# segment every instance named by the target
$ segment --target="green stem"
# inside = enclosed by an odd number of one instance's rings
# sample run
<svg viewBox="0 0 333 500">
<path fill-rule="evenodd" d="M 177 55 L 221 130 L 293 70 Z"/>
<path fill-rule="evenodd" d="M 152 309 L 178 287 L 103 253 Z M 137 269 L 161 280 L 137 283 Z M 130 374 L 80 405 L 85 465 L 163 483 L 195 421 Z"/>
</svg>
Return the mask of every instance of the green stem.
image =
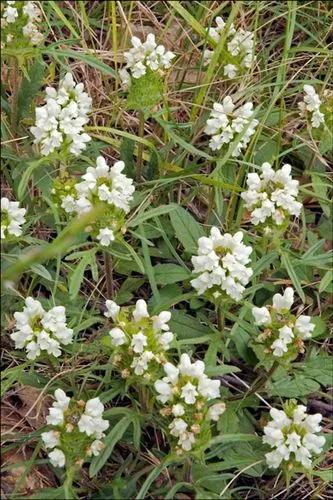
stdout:
<svg viewBox="0 0 333 500">
<path fill-rule="evenodd" d="M 185 463 L 184 464 L 183 473 L 184 471 L 184 481 L 188 483 L 192 483 L 192 462 L 191 458 L 187 458 Z"/>
<path fill-rule="evenodd" d="M 73 484 L 75 471 L 73 467 L 72 467 L 66 470 L 66 478 L 63 485 L 64 493 L 64 499 L 67 500 L 71 500 L 77 498 L 77 497 L 73 489 Z"/>
<path fill-rule="evenodd" d="M 106 252 L 104 252 L 105 275 L 107 292 L 107 298 L 112 300 L 114 292 L 113 283 L 113 273 L 112 258 L 110 254 Z"/>
<path fill-rule="evenodd" d="M 17 126 L 18 107 L 18 103 L 20 83 L 20 75 L 18 63 L 16 57 L 13 60 L 13 87 L 12 91 L 11 112 L 11 129 L 14 137 L 16 136 Z"/>
<path fill-rule="evenodd" d="M 136 178 L 137 182 L 140 182 L 141 178 L 143 161 L 143 145 L 140 141 L 138 145 L 137 167 L 137 173 Z M 145 125 L 144 113 L 141 109 L 139 112 L 139 137 L 143 139 L 144 133 L 144 123 Z"/>
<path fill-rule="evenodd" d="M 244 398 L 248 397 L 256 392 L 260 389 L 265 386 L 268 381 L 277 368 L 278 367 L 278 363 L 274 362 L 273 366 L 270 369 L 270 370 L 261 377 L 260 377 L 258 381 L 254 383 L 254 384 L 245 395 L 233 396 L 227 399 L 230 401 L 231 400 L 245 399 Z"/>
<path fill-rule="evenodd" d="M 223 335 L 223 334 L 225 323 L 225 316 L 222 308 L 222 304 L 219 304 L 218 308 L 217 306 L 217 317 L 218 329 L 221 333 L 222 337 Z"/>
</svg>

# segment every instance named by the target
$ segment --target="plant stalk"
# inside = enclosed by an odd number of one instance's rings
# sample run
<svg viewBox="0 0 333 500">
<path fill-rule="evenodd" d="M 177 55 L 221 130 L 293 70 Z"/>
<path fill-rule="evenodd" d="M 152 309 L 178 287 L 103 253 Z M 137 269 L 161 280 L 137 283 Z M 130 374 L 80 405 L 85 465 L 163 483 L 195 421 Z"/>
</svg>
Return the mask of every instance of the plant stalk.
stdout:
<svg viewBox="0 0 333 500">
<path fill-rule="evenodd" d="M 18 63 L 17 58 L 13 58 L 13 91 L 11 105 L 11 130 L 14 137 L 16 136 L 17 127 L 18 105 L 19 94 L 20 84 L 20 75 Z"/>
<path fill-rule="evenodd" d="M 137 167 L 137 173 L 136 178 L 137 182 L 140 182 L 141 178 L 143 161 L 143 145 L 140 141 L 138 145 Z M 145 125 L 144 113 L 141 109 L 139 112 L 139 137 L 142 139 L 144 135 L 144 123 Z"/>
<path fill-rule="evenodd" d="M 114 292 L 113 283 L 113 272 L 112 259 L 111 255 L 107 252 L 104 252 L 104 256 L 105 274 L 107 293 L 107 298 L 112 299 L 113 297 Z"/>
</svg>

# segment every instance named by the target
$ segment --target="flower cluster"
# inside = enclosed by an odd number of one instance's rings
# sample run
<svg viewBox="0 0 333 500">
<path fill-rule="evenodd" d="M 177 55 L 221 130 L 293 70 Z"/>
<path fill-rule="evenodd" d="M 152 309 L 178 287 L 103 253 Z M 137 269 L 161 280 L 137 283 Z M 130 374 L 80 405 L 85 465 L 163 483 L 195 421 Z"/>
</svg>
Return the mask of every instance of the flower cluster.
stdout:
<svg viewBox="0 0 333 500">
<path fill-rule="evenodd" d="M 220 150 L 224 144 L 230 143 L 240 133 L 240 137 L 233 150 L 232 156 L 237 157 L 250 141 L 251 136 L 253 135 L 258 124 L 258 120 L 252 118 L 253 112 L 253 103 L 249 102 L 237 108 L 230 96 L 226 96 L 223 100 L 222 104 L 217 102 L 213 104 L 213 108 L 207 121 L 204 132 L 212 137 L 210 140 L 209 145 L 212 150 Z"/>
<path fill-rule="evenodd" d="M 132 37 L 131 41 L 132 43 L 132 48 L 128 51 L 124 53 L 126 63 L 126 67 L 120 70 L 120 76 L 124 86 L 129 86 L 131 82 L 131 77 L 138 79 L 145 75 L 148 70 L 156 71 L 170 68 L 172 59 L 176 56 L 171 51 L 167 51 L 163 45 L 156 45 L 155 36 L 156 35 L 149 33 L 146 40 L 143 44 L 140 39 L 136 37 Z"/>
<path fill-rule="evenodd" d="M 310 470 L 312 464 L 311 459 L 313 453 L 320 454 L 325 443 L 325 437 L 316 435 L 321 429 L 319 424 L 322 419 L 322 415 L 318 413 L 313 415 L 306 414 L 306 407 L 302 405 L 298 405 L 292 400 L 284 404 L 284 410 L 278 410 L 273 408 L 269 411 L 272 419 L 264 429 L 264 433 L 263 442 L 271 446 L 274 450 L 266 454 L 266 459 L 267 463 L 270 468 L 278 468 L 282 462 L 288 471 L 295 467 L 303 467 Z"/>
<path fill-rule="evenodd" d="M 253 249 L 242 242 L 243 236 L 243 232 L 238 232 L 234 235 L 227 233 L 222 235 L 217 227 L 212 227 L 210 233 L 210 237 L 201 237 L 198 241 L 198 256 L 192 256 L 192 262 L 195 273 L 200 275 L 191 281 L 192 286 L 196 289 L 199 295 L 203 294 L 208 290 L 212 299 L 218 300 L 221 296 L 221 291 L 225 291 L 233 300 L 239 301 L 253 273 L 252 269 L 245 266 L 251 261 L 249 257 Z"/>
<path fill-rule="evenodd" d="M 27 358 L 33 360 L 37 358 L 41 353 L 41 351 L 45 351 L 50 355 L 57 357 L 61 355 L 60 344 L 67 345 L 72 342 L 73 330 L 67 327 L 66 321 L 65 308 L 61 306 L 52 307 L 49 311 L 45 311 L 40 302 L 28 296 L 25 301 L 25 306 L 22 312 L 14 312 L 15 323 L 15 331 L 10 335 L 15 344 L 15 348 L 26 348 Z"/>
<path fill-rule="evenodd" d="M 11 201 L 8 198 L 4 197 L 1 200 L 1 239 L 5 239 L 11 236 L 18 237 L 22 234 L 22 230 L 21 225 L 25 223 L 26 208 L 19 208 L 19 202 Z"/>
<path fill-rule="evenodd" d="M 321 124 L 325 122 L 324 114 L 320 111 L 320 107 L 322 103 L 317 93 L 312 85 L 304 85 L 304 91 L 305 95 L 302 101 L 298 104 L 300 111 L 301 116 L 306 116 L 308 111 L 311 115 L 311 125 L 315 128 L 319 128 Z"/>
<path fill-rule="evenodd" d="M 290 311 L 290 309 L 294 301 L 294 292 L 291 287 L 287 287 L 283 295 L 279 294 L 274 294 L 272 306 L 256 307 L 252 307 L 252 312 L 255 322 L 255 324 L 263 328 L 263 332 L 255 339 L 255 343 L 263 344 L 265 353 L 284 360 L 291 360 L 295 358 L 299 352 L 304 353 L 304 341 L 310 338 L 315 326 L 311 321 L 311 317 L 306 315 L 301 315 L 296 318 Z"/>
<path fill-rule="evenodd" d="M 255 226 L 262 225 L 266 233 L 271 231 L 273 227 L 280 226 L 284 227 L 289 221 L 290 216 L 299 216 L 302 206 L 302 204 L 296 200 L 299 182 L 291 178 L 291 166 L 288 164 L 284 165 L 280 170 L 274 171 L 269 163 L 266 162 L 262 164 L 260 177 L 257 173 L 249 173 L 247 177 L 248 190 L 240 194 L 245 202 L 245 206 L 250 212 L 250 217 L 251 221 Z"/>
<path fill-rule="evenodd" d="M 105 436 L 104 432 L 109 428 L 109 422 L 103 419 L 104 406 L 98 397 L 91 399 L 86 402 L 82 400 L 76 401 L 67 396 L 63 390 L 57 389 L 54 394 L 56 400 L 49 410 L 49 414 L 46 419 L 48 425 L 55 427 L 48 432 L 44 432 L 41 436 L 45 447 L 52 450 L 48 455 L 52 465 L 58 467 L 70 466 L 74 464 L 81 465 L 86 457 L 97 456 L 105 446 L 101 440 Z"/>
<path fill-rule="evenodd" d="M 161 364 L 166 362 L 164 352 L 169 349 L 174 336 L 170 330 L 168 323 L 171 318 L 171 313 L 168 311 L 162 311 L 159 315 L 153 316 L 149 315 L 146 302 L 141 299 L 136 302 L 135 308 L 121 308 L 113 301 L 107 299 L 106 304 L 107 310 L 104 315 L 111 319 L 115 326 L 109 332 L 113 353 L 113 362 L 121 374 L 123 378 L 127 378 L 131 376 L 143 376 L 143 380 L 150 381 L 155 371 L 159 369 Z"/>
<path fill-rule="evenodd" d="M 84 83 L 75 84 L 73 77 L 71 73 L 67 73 L 62 81 L 60 81 L 58 90 L 52 87 L 47 87 L 46 92 L 45 105 L 36 108 L 36 125 L 30 129 L 35 138 L 34 143 L 41 144 L 41 151 L 42 155 L 46 156 L 60 148 L 65 152 L 69 152 L 77 156 L 86 148 L 86 143 L 92 139 L 88 134 L 83 132 L 84 126 L 89 121 L 88 114 L 91 110 L 91 106 L 92 100 L 84 90 Z"/>
<path fill-rule="evenodd" d="M 172 421 L 168 427 L 170 431 L 170 435 L 177 439 L 176 453 L 180 454 L 193 448 L 198 447 L 208 441 L 207 437 L 210 431 L 210 420 L 217 421 L 225 409 L 224 403 L 218 403 L 208 408 L 207 402 L 220 397 L 220 381 L 211 379 L 204 373 L 205 369 L 205 363 L 199 360 L 191 363 L 190 357 L 186 354 L 181 355 L 180 363 L 176 366 L 169 362 L 165 363 L 164 368 L 166 376 L 162 379 L 156 381 L 154 385 L 158 394 L 157 400 L 166 406 L 159 412 L 164 416 L 172 416 Z"/>
<path fill-rule="evenodd" d="M 251 68 L 254 59 L 253 52 L 254 43 L 253 38 L 253 33 L 240 28 L 236 29 L 232 23 L 227 34 L 227 51 L 223 53 L 224 67 L 224 75 L 229 78 L 233 78 L 245 69 Z M 220 16 L 215 19 L 216 27 L 209 28 L 208 33 L 211 38 L 218 44 L 226 25 L 226 24 Z M 204 52 L 204 64 L 206 65 L 210 63 L 213 55 L 213 51 L 207 48 Z"/>
<path fill-rule="evenodd" d="M 6 2 L 1 2 L 2 13 L 1 18 L 2 42 L 1 46 L 3 49 L 6 45 L 10 47 L 21 46 L 29 44 L 34 46 L 42 43 L 44 37 L 37 27 L 41 20 L 41 12 L 35 2 L 29 1 L 8 1 Z"/>
<path fill-rule="evenodd" d="M 130 211 L 130 205 L 135 189 L 133 185 L 133 180 L 122 173 L 125 167 L 124 162 L 120 161 L 117 162 L 110 168 L 103 157 L 99 156 L 96 161 L 96 167 L 88 167 L 80 182 L 75 183 L 70 180 L 65 182 L 65 189 L 62 185 L 59 190 L 59 184 L 54 186 L 54 192 L 60 199 L 61 207 L 68 213 L 82 214 L 99 205 L 103 205 L 103 211 L 93 225 L 92 232 L 102 246 L 108 246 L 115 238 L 115 233 L 123 228 L 124 220 L 124 216 Z"/>
</svg>

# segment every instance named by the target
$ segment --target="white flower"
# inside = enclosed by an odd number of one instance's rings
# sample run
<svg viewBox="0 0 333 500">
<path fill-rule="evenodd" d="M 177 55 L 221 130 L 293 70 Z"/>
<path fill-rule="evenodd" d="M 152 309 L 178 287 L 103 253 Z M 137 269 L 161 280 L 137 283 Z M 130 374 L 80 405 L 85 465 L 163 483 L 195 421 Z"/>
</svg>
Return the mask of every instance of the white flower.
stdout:
<svg viewBox="0 0 333 500">
<path fill-rule="evenodd" d="M 310 451 L 304 446 L 300 446 L 295 452 L 295 457 L 297 462 L 299 462 L 307 469 L 311 467 L 311 463 L 312 463 L 310 459 L 311 455 Z"/>
<path fill-rule="evenodd" d="M 65 410 L 67 410 L 70 402 L 70 399 L 62 389 L 59 388 L 55 390 L 54 396 L 56 400 L 53 404 L 53 407 L 58 408 L 64 411 Z"/>
<path fill-rule="evenodd" d="M 208 400 L 216 398 L 220 396 L 220 387 L 221 381 L 217 380 L 210 379 L 205 375 L 199 379 L 198 389 L 199 393 L 203 396 Z"/>
<path fill-rule="evenodd" d="M 124 344 L 127 342 L 125 333 L 120 328 L 116 327 L 109 331 L 109 335 L 110 335 L 112 340 L 112 344 L 115 346 L 119 346 Z"/>
<path fill-rule="evenodd" d="M 325 438 L 322 436 L 318 436 L 312 433 L 308 433 L 304 436 L 303 440 L 303 444 L 308 450 L 312 451 L 317 454 L 321 453 L 323 447 L 325 443 Z"/>
<path fill-rule="evenodd" d="M 304 85 L 303 89 L 305 94 L 303 101 L 298 104 L 301 112 L 301 117 L 308 111 L 311 115 L 311 123 L 313 128 L 319 128 L 321 124 L 325 122 L 324 114 L 320 111 L 320 107 L 322 103 L 317 93 L 312 85 Z"/>
<path fill-rule="evenodd" d="M 53 448 L 59 445 L 60 444 L 60 440 L 59 439 L 60 433 L 52 430 L 52 431 L 47 432 L 43 432 L 41 435 L 44 445 L 47 448 Z"/>
<path fill-rule="evenodd" d="M 114 241 L 115 238 L 114 233 L 111 229 L 107 228 L 104 228 L 100 229 L 99 233 L 96 238 L 101 242 L 99 243 L 103 246 L 109 246 L 112 241 Z"/>
<path fill-rule="evenodd" d="M 99 440 L 94 440 L 90 446 L 87 451 L 88 456 L 94 455 L 92 456 L 98 456 L 105 446 L 103 442 Z"/>
<path fill-rule="evenodd" d="M 288 348 L 287 343 L 283 340 L 279 338 L 272 343 L 271 348 L 273 351 L 273 355 L 277 357 L 281 357 L 285 354 L 284 353 L 288 352 Z"/>
<path fill-rule="evenodd" d="M 103 405 L 98 397 L 97 397 L 87 401 L 85 407 L 85 414 L 86 414 L 92 417 L 101 417 L 104 411 L 104 405 Z"/>
<path fill-rule="evenodd" d="M 273 308 L 277 311 L 289 310 L 291 307 L 294 301 L 294 291 L 291 287 L 287 287 L 285 290 L 283 295 L 279 294 L 275 294 L 273 297 Z"/>
<path fill-rule="evenodd" d="M 297 319 L 295 323 L 295 327 L 298 332 L 299 333 L 301 338 L 305 340 L 311 338 L 312 334 L 313 331 L 315 327 L 314 323 L 311 322 L 311 317 L 309 316 L 302 315 L 297 318 Z"/>
<path fill-rule="evenodd" d="M 235 64 L 228 63 L 224 68 L 224 74 L 230 78 L 234 78 L 237 69 L 247 69 L 251 67 L 254 60 L 253 51 L 254 44 L 253 33 L 246 31 L 241 28 L 237 29 L 234 27 L 233 23 L 229 26 L 227 34 L 224 33 L 226 23 L 224 21 L 221 17 L 216 17 L 215 21 L 216 23 L 216 27 L 212 27 L 208 29 L 208 35 L 218 44 L 222 35 L 226 36 L 228 56 L 228 60 L 231 59 Z M 204 50 L 204 64 L 206 65 L 210 63 L 212 56 L 214 52 L 208 49 Z"/>
<path fill-rule="evenodd" d="M 216 421 L 218 421 L 220 416 L 225 412 L 226 407 L 225 403 L 221 402 L 223 403 L 217 403 L 209 407 L 208 416 L 211 420 Z"/>
<path fill-rule="evenodd" d="M 18 16 L 18 11 L 15 7 L 11 7 L 9 4 L 5 9 L 3 14 L 3 18 L 5 19 L 7 23 L 15 23 L 16 19 Z"/>
<path fill-rule="evenodd" d="M 46 156 L 56 150 L 65 142 L 69 145 L 69 151 L 75 155 L 79 155 L 86 147 L 86 143 L 91 140 L 90 136 L 83 132 L 84 125 L 88 123 L 89 119 L 87 116 L 91 109 L 91 98 L 83 91 L 84 87 L 83 83 L 75 84 L 74 80 L 71 74 L 67 73 L 64 78 L 59 84 L 58 90 L 50 87 L 46 88 L 46 105 L 36 108 L 36 125 L 30 129 L 35 138 L 34 143 L 41 144 L 41 153 Z M 26 30 L 30 36 L 37 37 L 31 24 L 26 26 Z"/>
<path fill-rule="evenodd" d="M 28 359 L 36 359 L 44 349 L 49 354 L 58 357 L 61 355 L 60 343 L 66 345 L 72 342 L 73 330 L 67 327 L 66 322 L 65 308 L 62 306 L 57 306 L 45 312 L 39 301 L 29 297 L 25 301 L 25 306 L 22 312 L 17 312 L 13 314 L 16 321 L 15 326 L 16 330 L 10 335 L 15 344 L 15 348 L 26 348 Z"/>
<path fill-rule="evenodd" d="M 181 396 L 185 401 L 185 403 L 190 404 L 194 404 L 196 400 L 196 396 L 198 395 L 198 391 L 197 391 L 195 386 L 190 382 L 188 382 L 184 387 L 183 385 L 181 392 Z"/>
<path fill-rule="evenodd" d="M 183 405 L 179 403 L 177 404 L 172 406 L 172 414 L 176 417 L 178 417 L 184 415 L 185 411 Z"/>
<path fill-rule="evenodd" d="M 54 467 L 64 467 L 66 461 L 65 454 L 59 449 L 55 448 L 52 452 L 48 453 L 50 454 L 48 455 L 51 463 Z"/>
<path fill-rule="evenodd" d="M 187 424 L 183 419 L 179 418 L 175 418 L 169 426 L 170 432 L 170 434 L 175 436 L 177 437 L 181 435 L 187 428 Z"/>
<path fill-rule="evenodd" d="M 153 71 L 161 71 L 170 68 L 172 59 L 176 56 L 171 52 L 166 50 L 164 46 L 156 44 L 154 35 L 149 33 L 146 40 L 143 44 L 138 37 L 133 37 L 131 38 L 132 48 L 128 51 L 124 53 L 126 63 L 126 67 L 129 71 L 125 69 L 120 70 L 119 74 L 122 81 L 126 88 L 130 86 L 131 83 L 130 76 L 136 79 L 140 78 L 146 74 L 148 68 Z"/>
<path fill-rule="evenodd" d="M 293 401 L 285 405 L 285 411 L 272 408 L 270 412 L 272 419 L 264 429 L 263 443 L 270 445 L 274 450 L 266 455 L 266 460 L 269 467 L 277 469 L 283 460 L 290 463 L 297 462 L 307 469 L 311 467 L 311 452 L 320 453 L 325 442 L 325 438 L 316 435 L 315 432 L 319 432 L 321 428 L 318 424 L 322 418 L 321 414 L 310 415 L 306 414 L 306 408 L 302 405 L 296 405 Z"/>
<path fill-rule="evenodd" d="M 233 78 L 236 76 L 237 72 L 237 68 L 235 65 L 231 64 L 228 64 L 224 66 L 224 75 L 228 77 L 229 78 Z"/>
<path fill-rule="evenodd" d="M 153 328 L 157 330 L 169 330 L 169 326 L 166 324 L 170 321 L 171 317 L 171 313 L 168 311 L 162 311 L 158 316 L 154 316 L 152 317 L 153 323 Z"/>
<path fill-rule="evenodd" d="M 173 340 L 174 339 L 174 335 L 172 332 L 168 331 L 164 333 L 163 333 L 159 336 L 158 340 L 160 344 L 164 350 L 168 350 L 170 348 L 170 344 Z"/>
<path fill-rule="evenodd" d="M 179 442 L 178 442 L 185 451 L 190 451 L 195 441 L 195 437 L 193 433 L 192 432 L 184 431 L 179 437 Z"/>
<path fill-rule="evenodd" d="M 259 326 L 264 325 L 269 325 L 271 322 L 271 317 L 268 309 L 265 307 L 257 308 L 259 307 L 253 307 L 252 310 L 252 314 L 255 320 L 255 324 Z"/>
<path fill-rule="evenodd" d="M 114 301 L 110 300 L 106 300 L 105 305 L 107 309 L 107 310 L 104 314 L 105 317 L 110 318 L 114 321 L 116 321 L 118 317 L 118 315 L 120 311 L 120 306 L 117 305 Z"/>
<path fill-rule="evenodd" d="M 253 249 L 242 244 L 243 232 L 238 232 L 233 236 L 229 234 L 222 235 L 217 227 L 212 227 L 210 233 L 210 238 L 203 237 L 198 239 L 198 256 L 193 256 L 192 261 L 194 268 L 194 273 L 201 273 L 196 278 L 191 281 L 192 286 L 196 289 L 199 295 L 203 294 L 209 289 L 214 288 L 213 293 L 220 290 L 224 290 L 227 294 L 236 301 L 240 300 L 245 289 L 245 287 L 253 273 L 252 269 L 245 267 L 250 261 L 249 256 Z"/>
<path fill-rule="evenodd" d="M 7 198 L 3 197 L 1 200 L 1 239 L 4 239 L 10 235 L 18 237 L 22 234 L 22 230 L 21 225 L 25 223 L 26 208 L 19 208 L 19 202 L 11 201 Z"/>
<path fill-rule="evenodd" d="M 136 303 L 135 308 L 133 312 L 133 318 L 135 322 L 137 322 L 144 318 L 149 318 L 149 314 L 147 310 L 147 306 L 146 302 L 142 299 L 139 299 Z"/>
<path fill-rule="evenodd" d="M 132 347 L 134 352 L 137 353 L 142 353 L 144 349 L 145 346 L 147 346 L 147 337 L 141 332 L 140 332 L 132 336 L 131 348 Z"/>
<path fill-rule="evenodd" d="M 135 375 L 142 375 L 148 368 L 148 363 L 153 359 L 155 359 L 155 355 L 150 351 L 145 351 L 138 357 L 134 357 L 132 362 L 130 366 L 135 369 L 134 370 Z"/>
<path fill-rule="evenodd" d="M 286 218 L 287 214 L 294 216 L 299 216 L 302 206 L 295 198 L 298 194 L 298 181 L 292 179 L 291 174 L 291 166 L 287 164 L 275 172 L 268 162 L 262 164 L 260 177 L 255 173 L 249 173 L 247 179 L 248 190 L 240 194 L 245 203 L 245 207 L 250 211 L 251 221 L 254 225 L 263 224 L 269 222 L 274 225 L 280 226 Z"/>
<path fill-rule="evenodd" d="M 291 452 L 295 452 L 301 445 L 301 438 L 296 432 L 292 432 L 292 433 L 287 435 L 286 444 Z"/>
<path fill-rule="evenodd" d="M 109 426 L 109 421 L 105 420 L 100 417 L 93 417 L 85 413 L 80 417 L 80 420 L 78 422 L 78 427 L 80 431 L 85 433 L 89 436 L 94 436 L 99 439 L 103 434 L 103 433 Z"/>
<path fill-rule="evenodd" d="M 49 409 L 49 414 L 46 418 L 47 423 L 50 425 L 62 425 L 64 421 L 64 414 L 62 409 L 60 408 L 55 408 L 53 407 Z"/>
<path fill-rule="evenodd" d="M 161 380 L 157 380 L 154 384 L 155 389 L 158 393 L 157 400 L 161 402 L 162 403 L 166 403 L 172 396 L 172 387 L 167 381 Z"/>
<path fill-rule="evenodd" d="M 288 326 L 286 325 L 279 329 L 279 338 L 287 344 L 291 342 L 294 337 L 294 335 L 292 329 Z"/>
<path fill-rule="evenodd" d="M 253 112 L 253 104 L 249 102 L 241 106 L 236 109 L 231 96 L 226 96 L 223 100 L 223 104 L 217 103 L 213 103 L 213 108 L 207 121 L 204 131 L 207 135 L 211 135 L 212 137 L 209 144 L 212 150 L 220 150 L 224 144 L 227 144 L 233 140 L 235 133 L 242 134 L 238 142 L 236 142 L 231 156 L 239 156 L 241 152 L 249 142 L 251 137 L 255 132 L 255 129 L 259 122 L 252 118 Z"/>
</svg>

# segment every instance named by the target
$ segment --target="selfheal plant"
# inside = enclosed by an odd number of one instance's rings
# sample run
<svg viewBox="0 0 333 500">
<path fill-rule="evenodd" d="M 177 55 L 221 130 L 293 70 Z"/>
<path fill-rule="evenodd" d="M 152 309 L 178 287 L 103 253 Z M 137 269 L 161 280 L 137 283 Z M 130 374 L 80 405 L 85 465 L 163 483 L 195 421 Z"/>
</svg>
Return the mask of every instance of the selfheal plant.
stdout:
<svg viewBox="0 0 333 500">
<path fill-rule="evenodd" d="M 19 202 L 11 201 L 8 198 L 4 197 L 1 200 L 1 240 L 11 239 L 9 237 L 17 237 L 21 236 L 22 232 L 21 226 L 25 223 L 25 219 L 26 209 L 19 207 Z"/>
<path fill-rule="evenodd" d="M 208 407 L 207 402 L 220 397 L 220 381 L 211 379 L 205 374 L 205 365 L 203 361 L 197 360 L 193 364 L 187 354 L 182 353 L 178 367 L 169 362 L 165 363 L 163 368 L 166 376 L 154 383 L 157 394 L 157 400 L 164 405 L 160 412 L 164 416 L 172 420 L 168 426 L 171 442 L 177 454 L 192 451 L 197 451 L 206 445 L 209 440 L 211 432 L 211 420 L 218 421 L 219 417 L 225 410 L 225 404 L 220 402 Z"/>
<path fill-rule="evenodd" d="M 41 145 L 40 151 L 43 156 L 48 156 L 50 153 L 57 152 L 60 157 L 66 157 L 71 154 L 78 156 L 82 151 L 86 149 L 86 143 L 90 141 L 91 137 L 84 131 L 84 127 L 89 121 L 88 114 L 91 110 L 91 106 L 92 100 L 84 90 L 84 83 L 75 84 L 73 77 L 71 73 L 67 73 L 64 78 L 59 83 L 58 91 L 52 87 L 46 87 L 45 105 L 36 108 L 36 124 L 30 129 L 35 138 L 34 143 Z"/>
<path fill-rule="evenodd" d="M 99 241 L 102 246 L 109 246 L 111 242 L 115 239 L 117 232 L 124 230 L 125 217 L 129 210 L 135 188 L 132 180 L 122 173 L 125 167 L 124 162 L 120 161 L 117 162 L 110 168 L 103 157 L 99 156 L 96 161 L 96 167 L 88 167 L 80 182 L 76 182 L 72 179 L 65 179 L 63 185 L 60 179 L 56 179 L 53 189 L 53 193 L 55 198 L 66 213 L 70 214 L 79 215 L 87 212 L 94 208 L 101 207 L 99 215 L 86 230 Z"/>
<path fill-rule="evenodd" d="M 297 317 L 289 311 L 294 301 L 294 292 L 292 288 L 288 286 L 282 294 L 274 294 L 272 304 L 262 307 L 252 307 L 252 313 L 256 325 L 260 328 L 261 332 L 257 337 L 253 339 L 251 344 L 260 360 L 265 362 L 266 365 L 272 364 L 274 360 L 282 364 L 287 364 L 298 356 L 299 353 L 304 353 L 305 349 L 304 345 L 304 341 L 310 339 L 315 326 L 312 322 L 310 316 L 300 315 Z"/>
<path fill-rule="evenodd" d="M 223 100 L 223 104 L 216 102 L 213 104 L 213 108 L 207 121 L 204 131 L 206 134 L 212 136 L 209 145 L 212 150 L 220 150 L 224 144 L 228 144 L 233 141 L 239 139 L 235 144 L 232 153 L 232 157 L 238 157 L 243 149 L 247 146 L 259 122 L 252 117 L 254 112 L 252 102 L 248 102 L 242 106 L 236 107 L 231 96 L 226 96 Z"/>
<path fill-rule="evenodd" d="M 28 1 L 8 1 L 6 2 L 1 2 L 1 48 L 19 49 L 40 45 L 44 39 L 44 35 L 39 31 L 39 27 L 41 20 L 41 12 L 36 2 Z"/>
<path fill-rule="evenodd" d="M 250 211 L 250 221 L 267 235 L 278 229 L 280 233 L 285 231 L 289 223 L 291 216 L 298 217 L 301 211 L 302 205 L 297 199 L 299 182 L 291 178 L 291 166 L 288 164 L 283 165 L 281 169 L 274 171 L 269 163 L 266 162 L 262 164 L 260 176 L 256 173 L 249 173 L 247 177 L 247 181 L 248 190 L 240 194 L 245 203 L 245 207 Z"/>
<path fill-rule="evenodd" d="M 72 343 L 73 330 L 67 327 L 65 309 L 62 305 L 51 308 L 49 311 L 45 311 L 41 303 L 31 297 L 25 298 L 25 306 L 22 312 L 14 312 L 15 324 L 15 331 L 9 335 L 15 343 L 15 348 L 25 348 L 27 353 L 27 358 L 33 360 L 40 356 L 43 350 L 50 355 L 57 357 L 61 356 L 61 344 L 66 345 Z"/>
<path fill-rule="evenodd" d="M 57 389 L 54 394 L 56 400 L 49 410 L 49 414 L 46 419 L 48 425 L 52 427 L 49 431 L 45 432 L 41 435 L 45 448 L 53 450 L 48 453 L 51 464 L 56 467 L 64 467 L 69 468 L 82 465 L 91 456 L 98 456 L 104 447 L 102 439 L 105 435 L 104 432 L 109 428 L 109 422 L 102 418 L 104 410 L 104 406 L 98 397 L 90 399 L 86 402 L 68 397 L 62 389 Z"/>
<path fill-rule="evenodd" d="M 295 472 L 305 472 L 312 467 L 312 455 L 321 453 L 325 442 L 325 438 L 316 434 L 321 431 L 320 423 L 323 416 L 319 413 L 312 415 L 306 413 L 306 407 L 302 405 L 297 405 L 296 400 L 290 400 L 283 405 L 283 411 L 273 408 L 269 411 L 272 419 L 264 428 L 263 443 L 268 444 L 274 450 L 266 454 L 266 460 L 269 467 L 274 469 L 281 467 L 287 476 L 291 476 Z"/>
<path fill-rule="evenodd" d="M 170 311 L 163 311 L 157 315 L 153 316 L 149 315 L 146 302 L 140 298 L 134 307 L 124 307 L 120 308 L 114 301 L 110 300 L 106 301 L 107 310 L 104 315 L 111 319 L 114 326 L 109 332 L 109 336 L 112 349 L 112 362 L 114 366 L 123 378 L 127 379 L 129 383 L 133 377 L 140 377 L 140 381 L 146 383 L 156 379 L 156 375 L 160 372 L 161 365 L 168 361 L 164 353 L 169 349 L 175 335 L 170 331 L 168 323 L 172 317 Z"/>
<path fill-rule="evenodd" d="M 149 71 L 157 71 L 161 72 L 166 69 L 170 68 L 172 59 L 176 56 L 171 51 L 167 51 L 163 45 L 157 45 L 155 39 L 155 34 L 149 33 L 146 40 L 143 44 L 139 38 L 134 36 L 131 40 L 132 48 L 123 54 L 126 62 L 126 67 L 119 72 L 122 81 L 125 86 L 131 86 L 131 78 L 138 79 L 145 75 Z"/>
<path fill-rule="evenodd" d="M 298 106 L 300 110 L 300 115 L 305 117 L 310 116 L 312 128 L 320 128 L 321 124 L 325 123 L 325 118 L 324 114 L 320 109 L 322 102 L 312 85 L 304 85 L 304 94 L 303 101 L 299 102 Z"/>
<path fill-rule="evenodd" d="M 171 61 L 176 55 L 170 51 L 167 51 L 163 45 L 157 45 L 153 34 L 148 34 L 146 41 L 143 44 L 138 37 L 131 37 L 132 48 L 123 54 L 127 65 L 118 72 L 124 89 L 129 91 L 127 98 L 126 106 L 130 109 L 134 109 L 142 112 L 147 112 L 161 100 L 163 96 L 163 81 L 162 77 L 165 71 L 171 67 Z"/>
<path fill-rule="evenodd" d="M 253 50 L 254 46 L 253 33 L 242 28 L 236 29 L 233 23 L 229 27 L 226 40 L 227 40 L 227 48 L 222 51 L 221 57 L 223 61 L 223 73 L 225 77 L 232 78 L 243 73 L 252 66 L 254 61 Z M 208 35 L 218 44 L 225 29 L 226 24 L 222 17 L 215 17 L 216 27 L 212 27 L 208 29 Z M 204 65 L 210 64 L 214 51 L 207 48 L 204 52 Z"/>
<path fill-rule="evenodd" d="M 242 242 L 243 236 L 243 232 L 238 232 L 234 235 L 227 233 L 222 235 L 218 228 L 212 227 L 210 231 L 210 237 L 201 237 L 198 241 L 198 256 L 193 256 L 191 260 L 194 267 L 193 273 L 198 276 L 191 281 L 192 286 L 196 289 L 199 295 L 205 294 L 212 302 L 219 303 L 226 295 L 236 301 L 240 300 L 253 273 L 252 269 L 245 266 L 250 263 L 250 255 L 253 249 Z"/>
</svg>

